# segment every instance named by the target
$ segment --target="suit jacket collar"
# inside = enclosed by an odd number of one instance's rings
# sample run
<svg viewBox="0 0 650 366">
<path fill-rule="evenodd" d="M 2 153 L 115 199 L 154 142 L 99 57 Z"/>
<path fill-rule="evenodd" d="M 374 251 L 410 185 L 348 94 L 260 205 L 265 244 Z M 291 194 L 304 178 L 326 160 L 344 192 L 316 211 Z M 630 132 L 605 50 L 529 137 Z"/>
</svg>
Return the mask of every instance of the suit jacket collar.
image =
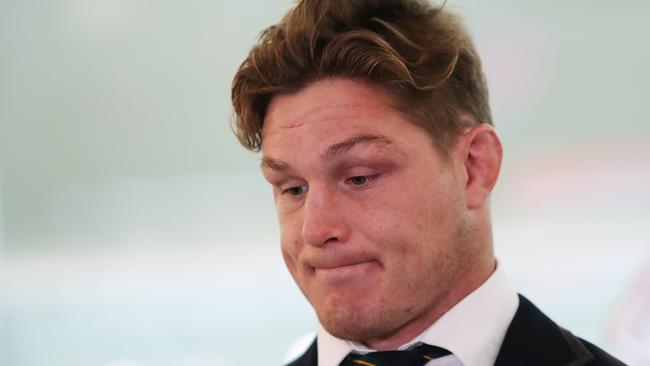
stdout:
<svg viewBox="0 0 650 366">
<path fill-rule="evenodd" d="M 580 340 L 568 331 L 560 327 L 544 314 L 524 296 L 519 295 L 520 303 L 517 311 L 508 329 L 494 366 L 526 365 L 531 366 L 554 365 L 578 366 L 584 365 L 593 360 L 593 356 Z"/>
<path fill-rule="evenodd" d="M 317 366 L 318 360 L 318 355 L 316 338 L 311 344 L 309 348 L 305 352 L 305 353 L 295 360 L 286 366 Z"/>
</svg>

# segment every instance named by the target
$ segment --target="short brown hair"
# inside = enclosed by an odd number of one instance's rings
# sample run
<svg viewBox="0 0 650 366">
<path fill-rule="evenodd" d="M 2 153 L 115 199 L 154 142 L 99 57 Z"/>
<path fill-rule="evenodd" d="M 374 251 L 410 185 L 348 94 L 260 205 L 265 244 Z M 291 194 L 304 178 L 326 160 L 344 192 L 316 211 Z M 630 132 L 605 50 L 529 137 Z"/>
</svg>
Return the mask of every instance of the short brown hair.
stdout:
<svg viewBox="0 0 650 366">
<path fill-rule="evenodd" d="M 274 96 L 296 92 L 315 80 L 330 77 L 343 77 L 365 80 L 386 88 L 394 98 L 395 107 L 410 116 L 412 121 L 423 128 L 431 135 L 436 146 L 444 155 L 455 141 L 460 129 L 468 124 L 492 123 L 486 83 L 481 68 L 480 59 L 460 18 L 442 7 L 433 7 L 425 1 L 415 0 L 302 0 L 276 24 L 262 31 L 258 44 L 254 46 L 234 77 L 232 88 L 232 98 L 235 114 L 233 129 L 241 143 L 250 150 L 257 151 L 261 149 L 263 123 L 267 107 Z M 470 116 L 470 121 L 460 116 Z"/>
</svg>

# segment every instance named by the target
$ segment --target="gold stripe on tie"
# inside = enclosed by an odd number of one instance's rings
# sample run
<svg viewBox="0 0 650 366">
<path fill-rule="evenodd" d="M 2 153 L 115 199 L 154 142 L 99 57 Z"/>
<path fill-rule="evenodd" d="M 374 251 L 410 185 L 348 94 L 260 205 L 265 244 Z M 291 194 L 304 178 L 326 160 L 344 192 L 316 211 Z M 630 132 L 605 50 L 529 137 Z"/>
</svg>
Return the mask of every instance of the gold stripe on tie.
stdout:
<svg viewBox="0 0 650 366">
<path fill-rule="evenodd" d="M 423 355 L 423 359 L 424 358 L 428 360 L 433 360 L 434 358 L 430 356 L 427 355 Z"/>
<path fill-rule="evenodd" d="M 356 364 L 367 366 L 376 366 L 375 364 L 362 360 L 353 360 L 352 362 Z"/>
</svg>

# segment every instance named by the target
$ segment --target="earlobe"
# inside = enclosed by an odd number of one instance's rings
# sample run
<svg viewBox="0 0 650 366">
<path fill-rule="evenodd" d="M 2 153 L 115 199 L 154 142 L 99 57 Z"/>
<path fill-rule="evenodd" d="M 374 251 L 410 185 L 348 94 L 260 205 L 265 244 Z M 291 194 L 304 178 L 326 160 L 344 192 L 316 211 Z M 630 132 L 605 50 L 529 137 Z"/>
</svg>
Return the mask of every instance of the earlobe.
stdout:
<svg viewBox="0 0 650 366">
<path fill-rule="evenodd" d="M 502 159 L 502 146 L 500 140 L 493 127 L 488 124 L 479 124 L 466 131 L 461 137 L 459 143 L 459 147 L 462 151 L 464 165 L 466 176 L 465 195 L 467 207 L 471 209 L 480 207 L 487 204 L 488 198 L 497 180 L 500 170 Z"/>
</svg>

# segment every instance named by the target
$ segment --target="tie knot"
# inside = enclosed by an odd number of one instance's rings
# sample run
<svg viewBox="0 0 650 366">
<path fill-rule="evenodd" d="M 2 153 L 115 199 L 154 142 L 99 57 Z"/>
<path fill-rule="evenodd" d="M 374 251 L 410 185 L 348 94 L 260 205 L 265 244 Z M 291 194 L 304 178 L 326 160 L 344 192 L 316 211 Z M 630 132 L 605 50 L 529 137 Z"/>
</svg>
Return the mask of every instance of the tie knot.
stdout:
<svg viewBox="0 0 650 366">
<path fill-rule="evenodd" d="M 372 352 L 365 354 L 361 354 L 349 353 L 346 357 L 340 364 L 340 366 L 420 366 L 424 365 L 431 360 L 447 355 L 451 354 L 448 350 L 438 347 L 422 343 L 403 351 L 388 351 Z"/>
</svg>

